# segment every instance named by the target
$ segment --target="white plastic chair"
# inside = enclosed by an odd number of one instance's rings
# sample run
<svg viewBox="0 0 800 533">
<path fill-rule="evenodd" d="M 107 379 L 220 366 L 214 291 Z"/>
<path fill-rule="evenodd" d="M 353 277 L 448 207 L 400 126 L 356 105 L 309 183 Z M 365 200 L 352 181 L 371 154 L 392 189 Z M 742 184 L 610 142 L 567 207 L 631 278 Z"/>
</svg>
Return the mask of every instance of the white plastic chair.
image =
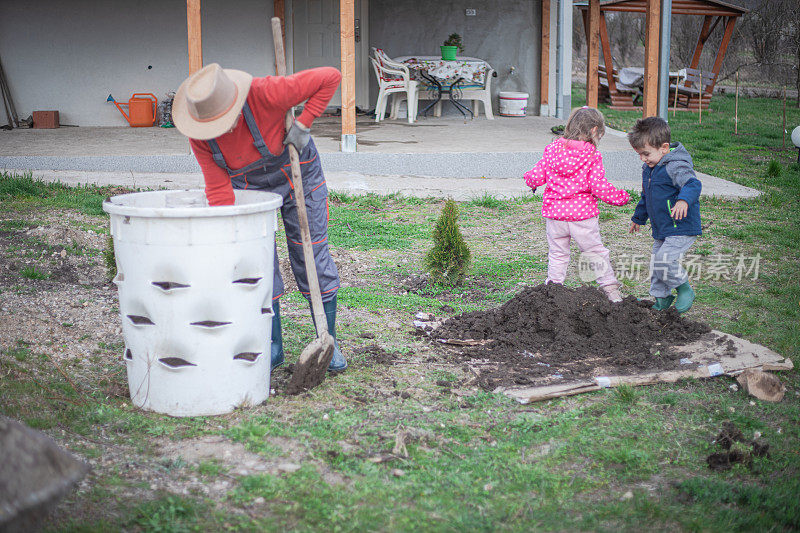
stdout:
<svg viewBox="0 0 800 533">
<path fill-rule="evenodd" d="M 484 112 L 486 117 L 489 121 L 494 119 L 491 100 L 491 80 L 495 72 L 491 67 L 487 69 L 485 82 L 482 87 L 475 84 L 468 84 L 460 89 L 461 95 L 460 100 L 472 100 L 472 110 L 475 117 L 479 116 L 479 104 L 483 102 Z M 441 117 L 442 101 L 450 98 L 449 93 L 444 93 L 441 100 L 434 106 L 434 117 Z"/>
<path fill-rule="evenodd" d="M 379 86 L 378 98 L 376 104 L 376 123 L 384 119 L 389 96 L 393 97 L 392 108 L 390 118 L 397 118 L 400 103 L 403 99 L 408 101 L 408 122 L 412 123 L 416 120 L 418 101 L 419 83 L 411 79 L 408 66 L 391 60 L 382 50 L 373 48 L 374 57 L 370 57 Z"/>
</svg>

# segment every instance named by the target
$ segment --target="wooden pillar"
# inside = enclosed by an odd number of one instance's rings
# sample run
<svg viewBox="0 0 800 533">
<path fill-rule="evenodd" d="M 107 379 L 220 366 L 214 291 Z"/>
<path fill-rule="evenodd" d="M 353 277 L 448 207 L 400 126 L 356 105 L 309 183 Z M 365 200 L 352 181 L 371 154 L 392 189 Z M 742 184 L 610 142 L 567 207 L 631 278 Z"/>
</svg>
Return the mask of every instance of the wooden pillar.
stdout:
<svg viewBox="0 0 800 533">
<path fill-rule="evenodd" d="M 713 92 L 713 88 L 716 83 L 716 76 L 718 76 L 726 51 L 731 39 L 736 21 L 736 17 L 728 17 L 725 27 L 723 38 L 719 47 L 712 70 L 715 75 L 714 81 L 705 89 L 709 94 Z"/>
<path fill-rule="evenodd" d="M 588 15 L 587 40 L 587 71 L 586 94 L 586 104 L 588 107 L 597 108 L 598 104 L 598 99 L 599 81 L 598 77 L 599 55 L 600 21 L 600 11 L 599 0 L 589 0 Z"/>
<path fill-rule="evenodd" d="M 189 73 L 190 75 L 203 68 L 202 47 L 201 18 L 201 0 L 187 0 L 187 27 L 188 41 Z"/>
<path fill-rule="evenodd" d="M 550 74 L 549 70 L 550 34 L 550 0 L 541 0 L 542 10 L 541 37 L 541 54 L 540 77 L 540 104 L 542 108 L 548 107 L 549 97 L 549 80 Z M 540 110 L 540 116 L 544 112 Z"/>
<path fill-rule="evenodd" d="M 646 21 L 645 50 L 644 84 L 643 97 L 643 117 L 657 116 L 658 112 L 658 83 L 660 26 L 661 10 L 661 0 L 647 0 Z"/>
<path fill-rule="evenodd" d="M 281 23 L 281 28 L 282 38 L 284 43 L 286 42 L 285 25 L 285 0 L 273 0 L 273 16 L 279 18 Z"/>
<path fill-rule="evenodd" d="M 355 52 L 355 0 L 340 0 L 340 26 L 341 48 L 341 70 L 342 74 L 341 89 L 342 144 L 341 148 L 343 152 L 354 152 L 356 148 L 356 121 L 355 98 L 355 79 L 356 75 Z M 409 108 L 411 103 L 409 100 Z"/>
<path fill-rule="evenodd" d="M 571 111 L 572 105 L 572 69 L 573 63 L 572 59 L 573 45 L 573 0 L 558 0 L 557 33 L 557 77 L 555 101 L 555 116 L 561 119 L 567 119 Z"/>
</svg>

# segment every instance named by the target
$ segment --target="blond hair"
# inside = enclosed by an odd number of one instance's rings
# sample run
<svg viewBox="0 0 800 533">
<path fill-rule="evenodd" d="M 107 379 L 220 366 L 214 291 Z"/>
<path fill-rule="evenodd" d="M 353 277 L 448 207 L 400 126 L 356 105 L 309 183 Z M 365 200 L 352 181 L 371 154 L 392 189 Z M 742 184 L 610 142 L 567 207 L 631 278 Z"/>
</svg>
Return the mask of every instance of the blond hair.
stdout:
<svg viewBox="0 0 800 533">
<path fill-rule="evenodd" d="M 596 109 L 585 106 L 574 109 L 568 119 L 564 130 L 563 139 L 583 141 L 597 146 L 597 141 L 592 131 L 596 128 L 596 134 L 598 138 L 603 136 L 605 132 L 604 119 L 603 115 Z"/>
</svg>

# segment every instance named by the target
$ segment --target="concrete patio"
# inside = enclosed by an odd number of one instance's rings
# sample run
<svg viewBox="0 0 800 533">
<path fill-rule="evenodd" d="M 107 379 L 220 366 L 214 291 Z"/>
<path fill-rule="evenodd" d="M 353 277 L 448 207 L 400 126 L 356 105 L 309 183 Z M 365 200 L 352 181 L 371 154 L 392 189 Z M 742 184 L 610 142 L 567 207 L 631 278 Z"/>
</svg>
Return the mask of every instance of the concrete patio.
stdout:
<svg viewBox="0 0 800 533">
<path fill-rule="evenodd" d="M 354 153 L 339 152 L 340 123 L 338 117 L 322 117 L 315 122 L 313 132 L 319 151 L 323 154 L 323 166 L 331 189 L 352 192 L 399 193 L 416 196 L 450 196 L 461 199 L 490 194 L 499 197 L 512 197 L 530 193 L 520 178 L 541 157 L 544 147 L 555 138 L 550 128 L 563 122 L 553 118 L 532 116 L 523 118 L 497 117 L 493 122 L 482 118 L 467 121 L 459 117 L 423 118 L 413 125 L 401 120 L 377 123 L 365 117 L 358 119 L 358 151 Z M 21 171 L 33 171 L 36 176 L 72 184 L 84 183 L 113 184 L 131 187 L 202 188 L 203 180 L 187 140 L 175 129 L 156 128 L 62 127 L 57 129 L 18 129 L 0 132 L 0 168 Z M 641 163 L 622 133 L 610 130 L 600 144 L 608 179 L 620 188 L 640 189 Z M 730 198 L 758 196 L 758 191 L 701 173 L 704 194 Z"/>
</svg>

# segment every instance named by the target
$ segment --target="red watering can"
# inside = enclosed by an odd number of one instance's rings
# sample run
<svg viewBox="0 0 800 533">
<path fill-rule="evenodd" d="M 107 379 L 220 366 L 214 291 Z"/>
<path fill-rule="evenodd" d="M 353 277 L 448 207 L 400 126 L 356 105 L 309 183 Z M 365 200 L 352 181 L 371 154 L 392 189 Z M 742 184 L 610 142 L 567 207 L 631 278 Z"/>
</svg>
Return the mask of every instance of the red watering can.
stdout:
<svg viewBox="0 0 800 533">
<path fill-rule="evenodd" d="M 106 102 L 113 102 L 128 122 L 131 127 L 149 127 L 154 126 L 156 120 L 157 100 L 156 96 L 150 93 L 134 93 L 127 103 L 119 103 L 109 94 Z M 128 107 L 128 114 L 123 110 L 123 106 Z"/>
</svg>

